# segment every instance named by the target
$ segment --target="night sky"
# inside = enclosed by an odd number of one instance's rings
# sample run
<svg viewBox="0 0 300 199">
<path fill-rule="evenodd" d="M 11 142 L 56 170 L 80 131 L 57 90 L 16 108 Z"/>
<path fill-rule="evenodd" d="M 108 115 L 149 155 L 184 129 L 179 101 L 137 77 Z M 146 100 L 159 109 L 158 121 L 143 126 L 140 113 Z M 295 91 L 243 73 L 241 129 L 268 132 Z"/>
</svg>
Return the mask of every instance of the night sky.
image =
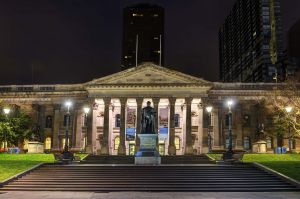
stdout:
<svg viewBox="0 0 300 199">
<path fill-rule="evenodd" d="M 31 84 L 78 83 L 86 82 L 112 73 L 120 71 L 122 30 L 122 8 L 133 3 L 144 2 L 159 4 L 165 8 L 165 64 L 176 70 L 213 81 L 218 81 L 219 64 L 218 59 L 218 30 L 236 0 L 150 0 L 146 1 L 132 0 L 0 0 L 0 64 L 1 68 L 0 79 L 0 84 Z M 282 0 L 282 11 L 285 35 L 289 29 L 300 17 L 300 0 Z"/>
</svg>

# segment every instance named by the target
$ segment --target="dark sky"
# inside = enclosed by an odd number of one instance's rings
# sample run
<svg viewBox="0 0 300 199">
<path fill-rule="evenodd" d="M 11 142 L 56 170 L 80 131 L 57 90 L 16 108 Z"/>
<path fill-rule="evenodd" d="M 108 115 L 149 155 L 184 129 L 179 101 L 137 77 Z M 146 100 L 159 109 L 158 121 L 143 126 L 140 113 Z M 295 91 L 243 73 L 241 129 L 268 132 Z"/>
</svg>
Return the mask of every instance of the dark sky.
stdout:
<svg viewBox="0 0 300 199">
<path fill-rule="evenodd" d="M 36 83 L 41 84 L 64 83 L 81 83 L 116 72 L 120 71 L 122 28 L 122 8 L 127 5 L 139 2 L 157 3 L 165 8 L 165 65 L 170 66 L 174 69 L 213 81 L 218 81 L 218 72 L 219 68 L 218 57 L 218 29 L 223 22 L 235 0 L 151 0 L 145 1 L 135 0 L 0 0 L 0 63 L 1 69 L 0 84 L 27 84 Z M 300 0 L 282 0 L 282 10 L 285 34 L 294 22 L 300 18 Z"/>
</svg>

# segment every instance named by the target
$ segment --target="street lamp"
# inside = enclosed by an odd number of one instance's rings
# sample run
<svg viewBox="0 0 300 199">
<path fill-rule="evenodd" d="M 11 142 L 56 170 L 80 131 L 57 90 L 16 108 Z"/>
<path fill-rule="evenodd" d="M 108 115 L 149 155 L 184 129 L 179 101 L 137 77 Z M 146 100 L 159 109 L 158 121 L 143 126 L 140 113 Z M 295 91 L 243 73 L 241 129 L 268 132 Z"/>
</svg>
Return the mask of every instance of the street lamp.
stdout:
<svg viewBox="0 0 300 199">
<path fill-rule="evenodd" d="M 291 125 L 289 121 L 288 132 L 288 139 L 289 151 L 291 151 L 292 147 L 291 132 Z M 286 108 L 285 106 L 285 109 L 288 115 L 291 113 L 293 108 L 291 106 L 287 106 Z"/>
<path fill-rule="evenodd" d="M 6 117 L 7 123 L 8 121 L 8 114 L 10 113 L 10 109 L 8 108 L 4 108 L 3 111 Z M 4 132 L 4 149 L 6 150 L 7 149 L 7 145 L 6 134 L 8 132 Z"/>
<path fill-rule="evenodd" d="M 210 153 L 212 150 L 212 131 L 211 133 L 212 127 L 212 111 L 213 107 L 212 106 L 208 106 L 207 105 L 206 110 L 209 114 L 209 118 L 208 131 L 208 149 Z"/>
<path fill-rule="evenodd" d="M 229 142 L 228 149 L 225 154 L 224 157 L 224 159 L 232 159 L 233 152 L 232 147 L 232 113 L 231 109 L 233 105 L 233 99 L 232 101 L 231 99 L 227 101 L 228 111 L 228 130 Z"/>
<path fill-rule="evenodd" d="M 86 127 L 85 140 L 84 147 L 86 151 L 87 141 L 88 127 L 88 113 L 90 112 L 90 108 L 88 107 L 84 107 L 83 109 L 85 114 L 84 121 L 84 126 Z"/>
<path fill-rule="evenodd" d="M 65 104 L 67 108 L 66 121 L 66 126 L 65 141 L 64 152 L 63 152 L 65 160 L 66 159 L 71 159 L 71 154 L 70 154 L 68 145 L 69 139 L 69 133 L 70 117 L 70 110 L 69 112 L 71 105 L 72 107 L 72 102 L 70 101 L 66 101 Z"/>
</svg>

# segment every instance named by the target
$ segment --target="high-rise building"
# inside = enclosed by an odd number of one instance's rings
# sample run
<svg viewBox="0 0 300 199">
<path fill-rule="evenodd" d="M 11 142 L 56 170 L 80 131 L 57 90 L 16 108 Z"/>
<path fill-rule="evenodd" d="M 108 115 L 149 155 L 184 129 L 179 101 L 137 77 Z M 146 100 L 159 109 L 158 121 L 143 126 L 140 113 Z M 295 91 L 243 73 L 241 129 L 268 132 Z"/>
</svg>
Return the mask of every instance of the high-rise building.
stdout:
<svg viewBox="0 0 300 199">
<path fill-rule="evenodd" d="M 298 20 L 290 29 L 288 35 L 288 53 L 291 58 L 294 58 L 297 63 L 298 66 L 300 66 L 300 20 Z"/>
<path fill-rule="evenodd" d="M 143 62 L 152 62 L 159 65 L 163 65 L 164 61 L 164 9 L 160 6 L 148 4 L 137 4 L 124 8 L 123 13 L 123 32 L 121 68 L 123 70 L 128 68 L 133 67 Z"/>
<path fill-rule="evenodd" d="M 220 79 L 225 82 L 270 82 L 278 80 L 283 76 L 283 71 L 282 67 L 277 67 L 277 63 L 281 58 L 283 50 L 283 42 L 282 25 L 280 7 L 280 0 L 237 0 L 226 19 L 219 32 Z"/>
</svg>

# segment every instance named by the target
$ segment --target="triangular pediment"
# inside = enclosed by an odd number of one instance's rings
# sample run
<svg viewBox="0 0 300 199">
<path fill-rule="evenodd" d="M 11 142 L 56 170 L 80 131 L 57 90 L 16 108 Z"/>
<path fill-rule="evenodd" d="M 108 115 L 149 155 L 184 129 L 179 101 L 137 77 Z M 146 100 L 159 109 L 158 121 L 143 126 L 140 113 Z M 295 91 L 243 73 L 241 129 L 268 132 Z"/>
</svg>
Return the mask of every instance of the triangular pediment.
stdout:
<svg viewBox="0 0 300 199">
<path fill-rule="evenodd" d="M 144 84 L 148 85 L 163 84 L 189 84 L 206 86 L 210 85 L 210 82 L 203 79 L 199 78 L 189 75 L 164 67 L 159 66 L 152 63 L 144 63 L 140 65 L 108 76 L 88 82 L 87 85 L 120 85 Z"/>
</svg>

